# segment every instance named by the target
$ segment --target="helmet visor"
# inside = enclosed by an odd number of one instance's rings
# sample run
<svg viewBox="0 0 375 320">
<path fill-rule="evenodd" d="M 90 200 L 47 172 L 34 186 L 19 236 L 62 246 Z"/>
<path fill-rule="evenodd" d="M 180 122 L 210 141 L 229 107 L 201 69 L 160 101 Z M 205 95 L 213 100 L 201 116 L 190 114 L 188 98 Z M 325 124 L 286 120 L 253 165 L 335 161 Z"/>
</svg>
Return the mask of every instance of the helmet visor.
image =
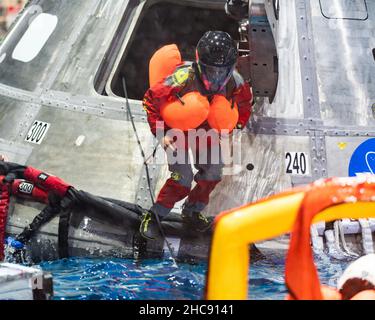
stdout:
<svg viewBox="0 0 375 320">
<path fill-rule="evenodd" d="M 211 93 L 217 93 L 222 91 L 228 82 L 233 73 L 235 67 L 234 65 L 226 66 L 212 66 L 204 64 L 200 61 L 198 64 L 198 66 L 201 78 L 206 90 Z"/>
</svg>

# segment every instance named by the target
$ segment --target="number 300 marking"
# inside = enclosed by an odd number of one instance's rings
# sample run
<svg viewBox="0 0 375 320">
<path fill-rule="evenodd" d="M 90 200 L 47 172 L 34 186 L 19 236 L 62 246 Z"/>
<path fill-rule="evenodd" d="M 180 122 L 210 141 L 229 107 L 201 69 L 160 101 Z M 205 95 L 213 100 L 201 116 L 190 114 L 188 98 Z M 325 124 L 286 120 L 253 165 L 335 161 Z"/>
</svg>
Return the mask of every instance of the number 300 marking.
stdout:
<svg viewBox="0 0 375 320">
<path fill-rule="evenodd" d="M 25 141 L 36 144 L 41 144 L 51 124 L 39 121 L 35 121 L 29 131 L 26 137 Z"/>
</svg>

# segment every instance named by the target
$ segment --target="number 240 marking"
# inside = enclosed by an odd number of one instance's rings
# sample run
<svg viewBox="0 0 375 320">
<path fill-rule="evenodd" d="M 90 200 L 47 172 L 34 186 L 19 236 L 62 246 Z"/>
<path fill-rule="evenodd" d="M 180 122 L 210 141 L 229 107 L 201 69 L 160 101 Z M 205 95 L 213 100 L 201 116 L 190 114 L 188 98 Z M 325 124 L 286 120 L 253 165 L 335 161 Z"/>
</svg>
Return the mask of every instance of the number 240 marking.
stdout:
<svg viewBox="0 0 375 320">
<path fill-rule="evenodd" d="M 305 153 L 301 152 L 287 152 L 285 156 L 286 164 L 286 173 L 288 174 L 307 175 L 309 174 L 308 165 L 308 157 Z"/>
</svg>

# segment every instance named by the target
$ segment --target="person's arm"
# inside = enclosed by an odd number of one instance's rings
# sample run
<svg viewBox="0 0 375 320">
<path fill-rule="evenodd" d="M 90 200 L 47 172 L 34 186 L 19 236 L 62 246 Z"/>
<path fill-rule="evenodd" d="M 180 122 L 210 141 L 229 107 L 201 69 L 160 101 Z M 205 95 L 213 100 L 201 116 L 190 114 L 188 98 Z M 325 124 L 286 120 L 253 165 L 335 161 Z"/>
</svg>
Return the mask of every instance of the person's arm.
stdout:
<svg viewBox="0 0 375 320">
<path fill-rule="evenodd" d="M 6 155 L 1 155 L 0 153 L 0 161 L 8 162 L 9 160 Z"/>
<path fill-rule="evenodd" d="M 168 86 L 163 83 L 159 83 L 153 87 L 148 89 L 144 97 L 143 102 L 143 106 L 147 114 L 147 118 L 152 134 L 157 138 L 157 131 L 161 129 L 164 133 L 164 137 L 159 141 L 164 149 L 171 148 L 174 152 L 175 148 L 174 143 L 174 139 L 165 134 L 170 128 L 165 124 L 163 119 L 160 113 L 160 106 L 164 103 L 166 103 L 173 94 L 176 89 Z"/>
<path fill-rule="evenodd" d="M 147 118 L 150 128 L 151 131 L 154 136 L 156 136 L 157 122 L 159 122 L 163 121 L 163 120 L 160 113 L 160 109 L 156 99 L 153 98 L 153 89 L 151 88 L 149 89 L 148 89 L 144 97 L 143 102 L 143 107 L 147 114 Z M 164 127 L 159 128 L 164 130 Z"/>
<path fill-rule="evenodd" d="M 243 129 L 245 127 L 249 120 L 251 115 L 253 103 L 253 97 L 252 90 L 250 86 L 247 82 L 244 82 L 236 91 L 235 96 L 235 100 L 238 106 L 239 114 L 239 119 L 237 124 L 237 128 L 239 129 Z"/>
</svg>

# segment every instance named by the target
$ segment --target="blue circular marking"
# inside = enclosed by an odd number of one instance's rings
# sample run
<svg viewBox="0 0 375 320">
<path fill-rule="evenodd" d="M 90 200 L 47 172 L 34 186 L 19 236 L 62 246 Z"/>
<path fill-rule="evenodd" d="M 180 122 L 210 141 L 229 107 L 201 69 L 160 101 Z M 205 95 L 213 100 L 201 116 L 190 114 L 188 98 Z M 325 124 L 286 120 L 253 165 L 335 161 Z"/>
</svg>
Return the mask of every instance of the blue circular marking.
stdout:
<svg viewBox="0 0 375 320">
<path fill-rule="evenodd" d="M 357 174 L 366 173 L 375 174 L 375 138 L 367 140 L 360 145 L 358 147 L 354 152 L 351 158 L 349 165 L 349 176 L 352 177 L 356 176 Z"/>
</svg>

